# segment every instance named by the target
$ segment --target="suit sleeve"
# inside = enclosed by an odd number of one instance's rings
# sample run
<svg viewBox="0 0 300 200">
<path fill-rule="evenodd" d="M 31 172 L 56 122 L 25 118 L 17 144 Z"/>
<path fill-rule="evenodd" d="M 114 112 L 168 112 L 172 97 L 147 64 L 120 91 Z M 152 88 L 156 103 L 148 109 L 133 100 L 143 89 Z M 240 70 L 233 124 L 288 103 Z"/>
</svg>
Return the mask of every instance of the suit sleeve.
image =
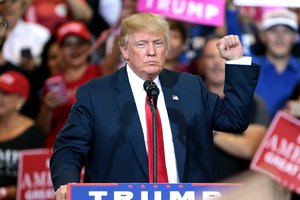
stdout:
<svg viewBox="0 0 300 200">
<path fill-rule="evenodd" d="M 232 65 L 226 64 L 225 77 L 225 83 L 224 90 L 225 98 L 221 100 L 219 99 L 215 105 L 213 113 L 213 126 L 214 130 L 233 132 L 243 132 L 248 127 L 250 119 L 250 111 L 253 98 L 254 91 L 257 84 L 259 73 L 259 66 L 254 64 L 255 65 Z"/>
<path fill-rule="evenodd" d="M 58 135 L 53 149 L 53 153 L 51 158 L 50 163 L 51 176 L 55 191 L 62 185 L 72 182 L 79 182 L 81 170 L 86 158 L 93 139 L 92 131 L 93 129 L 93 116 L 91 110 L 92 106 L 88 89 L 80 87 L 77 92 L 76 99 L 77 97 L 77 102 L 73 105 L 67 121 L 66 121 L 65 125 Z"/>
</svg>

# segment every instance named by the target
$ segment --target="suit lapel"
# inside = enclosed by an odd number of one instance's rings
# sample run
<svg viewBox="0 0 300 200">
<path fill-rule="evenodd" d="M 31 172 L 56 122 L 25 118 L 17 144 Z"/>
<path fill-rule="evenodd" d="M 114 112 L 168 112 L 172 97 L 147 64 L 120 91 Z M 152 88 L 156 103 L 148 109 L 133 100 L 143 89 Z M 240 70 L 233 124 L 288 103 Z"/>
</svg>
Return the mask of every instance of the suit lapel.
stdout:
<svg viewBox="0 0 300 200">
<path fill-rule="evenodd" d="M 126 124 L 125 130 L 129 138 L 137 159 L 142 167 L 146 177 L 148 177 L 148 160 L 143 133 L 138 113 L 132 92 L 130 86 L 125 66 L 119 71 L 116 83 L 116 88 L 118 91 L 116 94 L 116 100 L 119 106 L 121 113 Z"/>
<path fill-rule="evenodd" d="M 185 121 L 181 104 L 180 99 L 181 98 L 179 89 L 175 87 L 179 77 L 179 73 L 172 73 L 167 70 L 163 70 L 160 75 L 160 81 L 161 83 L 167 110 L 170 123 L 175 151 L 176 160 L 177 164 L 177 168 L 180 181 L 181 182 L 183 181 L 186 156 L 186 138 Z"/>
</svg>

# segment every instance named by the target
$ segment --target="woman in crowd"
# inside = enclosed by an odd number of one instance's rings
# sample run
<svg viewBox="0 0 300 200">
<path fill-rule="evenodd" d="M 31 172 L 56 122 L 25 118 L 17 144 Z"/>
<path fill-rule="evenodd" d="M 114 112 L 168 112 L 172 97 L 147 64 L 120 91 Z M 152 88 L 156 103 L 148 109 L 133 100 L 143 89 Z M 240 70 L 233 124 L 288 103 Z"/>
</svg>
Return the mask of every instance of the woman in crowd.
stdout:
<svg viewBox="0 0 300 200">
<path fill-rule="evenodd" d="M 42 59 L 41 66 L 39 69 L 45 73 L 47 78 L 48 77 L 52 75 L 55 75 L 63 71 L 64 70 L 64 66 L 62 60 L 61 50 L 59 45 L 57 42 L 55 37 L 53 35 L 45 45 L 41 55 Z"/>
<path fill-rule="evenodd" d="M 54 36 L 52 36 L 45 45 L 42 52 L 41 57 L 42 58 L 40 67 L 35 70 L 33 75 L 34 79 L 34 83 L 33 88 L 34 86 L 34 91 L 39 93 L 42 88 L 43 88 L 45 80 L 51 76 L 55 75 L 63 71 L 64 69 L 64 65 L 62 61 L 62 57 L 60 48 Z"/>
<path fill-rule="evenodd" d="M 41 101 L 41 97 L 43 92 L 44 83 L 46 79 L 59 73 L 63 71 L 64 70 L 64 66 L 62 61 L 62 57 L 60 48 L 54 36 L 52 36 L 45 45 L 42 52 L 41 57 L 41 65 L 33 72 L 32 77 L 32 98 L 34 102 L 34 108 L 35 118 L 37 117 L 37 113 L 38 113 Z"/>
<path fill-rule="evenodd" d="M 56 76 L 62 78 L 63 82 L 57 83 L 61 89 L 66 86 L 67 93 L 67 97 L 57 93 L 56 91 L 47 90 L 47 83 L 46 86 L 44 96 L 42 97 L 43 101 L 41 105 L 40 111 L 37 119 L 43 130 L 46 135 L 46 146 L 51 147 L 53 146 L 56 136 L 59 131 L 63 126 L 68 116 L 72 105 L 75 101 L 75 94 L 78 87 L 87 81 L 101 75 L 101 68 L 97 65 L 91 65 L 89 62 L 91 36 L 85 24 L 75 21 L 71 21 L 62 25 L 57 32 L 57 41 L 61 48 L 63 60 L 65 66 L 65 70 Z"/>
<path fill-rule="evenodd" d="M 19 112 L 29 95 L 30 85 L 28 79 L 20 73 L 16 71 L 8 71 L 0 75 L 0 156 L 0 200 L 15 199 L 16 197 L 17 180 L 18 160 L 18 155 L 20 150 L 36 148 L 41 148 L 44 144 L 44 138 L 41 130 L 33 120 L 23 115 Z"/>
</svg>

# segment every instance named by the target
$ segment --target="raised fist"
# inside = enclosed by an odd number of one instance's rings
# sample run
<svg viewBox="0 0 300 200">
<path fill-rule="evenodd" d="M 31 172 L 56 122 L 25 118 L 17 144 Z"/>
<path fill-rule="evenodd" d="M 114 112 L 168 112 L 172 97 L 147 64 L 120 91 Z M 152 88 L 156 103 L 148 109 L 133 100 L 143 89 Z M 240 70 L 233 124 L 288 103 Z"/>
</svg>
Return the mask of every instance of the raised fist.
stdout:
<svg viewBox="0 0 300 200">
<path fill-rule="evenodd" d="M 217 46 L 221 57 L 225 59 L 226 60 L 233 60 L 238 59 L 243 57 L 243 49 L 240 41 L 238 36 L 236 35 L 229 35 L 224 37 L 217 42 Z"/>
</svg>

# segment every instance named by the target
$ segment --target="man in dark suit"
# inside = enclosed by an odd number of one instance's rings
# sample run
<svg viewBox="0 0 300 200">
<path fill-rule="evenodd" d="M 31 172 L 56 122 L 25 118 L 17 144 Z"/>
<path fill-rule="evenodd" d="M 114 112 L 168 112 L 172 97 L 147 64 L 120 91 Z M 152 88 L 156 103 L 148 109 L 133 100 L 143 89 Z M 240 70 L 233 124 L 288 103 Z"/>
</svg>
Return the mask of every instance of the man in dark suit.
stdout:
<svg viewBox="0 0 300 200">
<path fill-rule="evenodd" d="M 205 86 L 200 77 L 189 74 L 171 71 L 163 69 L 169 44 L 169 28 L 167 22 L 158 15 L 147 13 L 141 13 L 130 16 L 122 21 L 119 45 L 123 56 L 127 63 L 125 67 L 108 76 L 92 80 L 78 89 L 77 94 L 77 101 L 74 105 L 67 121 L 57 138 L 50 164 L 52 177 L 57 199 L 66 199 L 67 190 L 66 184 L 72 182 L 78 182 L 82 166 L 86 163 L 86 170 L 90 177 L 90 182 L 149 182 L 148 163 L 147 129 L 145 105 L 146 93 L 143 86 L 145 80 L 152 80 L 160 90 L 157 105 L 162 123 L 163 140 L 167 175 L 167 182 L 171 183 L 186 182 L 210 182 L 214 180 L 212 157 L 213 145 L 213 139 L 212 130 L 218 130 L 234 132 L 242 132 L 247 128 L 249 119 L 248 115 L 258 77 L 258 66 L 251 65 L 251 60 L 243 57 L 241 44 L 237 36 L 226 36 L 217 43 L 221 56 L 227 60 L 226 69 L 225 98 L 221 100 L 218 95 L 210 93 Z"/>
</svg>

